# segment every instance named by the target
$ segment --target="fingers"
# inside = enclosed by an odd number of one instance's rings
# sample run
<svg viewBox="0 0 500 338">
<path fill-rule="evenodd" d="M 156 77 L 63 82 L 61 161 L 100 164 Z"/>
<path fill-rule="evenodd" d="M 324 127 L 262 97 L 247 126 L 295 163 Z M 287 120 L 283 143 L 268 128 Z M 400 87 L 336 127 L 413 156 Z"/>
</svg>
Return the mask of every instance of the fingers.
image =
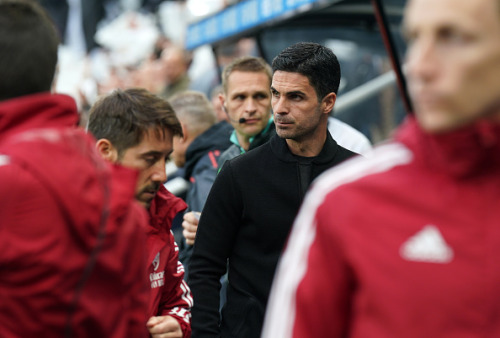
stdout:
<svg viewBox="0 0 500 338">
<path fill-rule="evenodd" d="M 196 233 L 198 226 L 198 220 L 200 213 L 198 212 L 189 212 L 184 215 L 184 219 L 182 223 L 183 231 L 183 236 L 185 237 L 187 245 L 194 245 Z"/>
<path fill-rule="evenodd" d="M 184 214 L 183 218 L 184 220 L 194 224 L 198 224 L 198 220 L 199 220 L 201 213 L 199 212 L 195 212 L 191 211 L 185 214 Z"/>
<path fill-rule="evenodd" d="M 151 317 L 146 324 L 149 331 L 153 338 L 182 338 L 182 330 L 180 325 L 178 321 L 174 317 L 170 316 L 157 316 L 155 317 Z"/>
</svg>

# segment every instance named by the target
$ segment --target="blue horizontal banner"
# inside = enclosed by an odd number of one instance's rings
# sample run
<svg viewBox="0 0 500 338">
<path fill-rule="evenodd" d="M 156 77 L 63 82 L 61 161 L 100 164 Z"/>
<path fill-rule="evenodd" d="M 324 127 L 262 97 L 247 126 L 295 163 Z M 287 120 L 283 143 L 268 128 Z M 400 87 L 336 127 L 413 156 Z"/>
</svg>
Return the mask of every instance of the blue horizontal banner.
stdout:
<svg viewBox="0 0 500 338">
<path fill-rule="evenodd" d="M 247 0 L 238 3 L 212 16 L 195 23 L 189 25 L 187 29 L 186 40 L 186 48 L 190 50 L 205 44 L 213 43 L 228 37 L 233 36 L 246 30 L 260 25 L 272 19 L 288 15 L 303 6 L 319 2 L 323 2 L 326 0 Z"/>
</svg>

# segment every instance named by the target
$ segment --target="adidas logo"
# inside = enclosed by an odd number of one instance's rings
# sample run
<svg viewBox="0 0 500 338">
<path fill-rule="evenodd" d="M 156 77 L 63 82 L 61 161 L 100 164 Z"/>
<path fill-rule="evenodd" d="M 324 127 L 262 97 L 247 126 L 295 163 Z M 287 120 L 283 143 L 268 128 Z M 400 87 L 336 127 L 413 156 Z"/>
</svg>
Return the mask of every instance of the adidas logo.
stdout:
<svg viewBox="0 0 500 338">
<path fill-rule="evenodd" d="M 9 156 L 5 155 L 0 155 L 0 166 L 7 165 L 9 164 L 10 160 Z"/>
<path fill-rule="evenodd" d="M 437 227 L 433 225 L 427 225 L 421 230 L 401 245 L 400 252 L 401 257 L 410 261 L 415 261 L 437 263 L 449 263 L 453 258 L 454 254 L 452 249 L 446 243 Z"/>
</svg>

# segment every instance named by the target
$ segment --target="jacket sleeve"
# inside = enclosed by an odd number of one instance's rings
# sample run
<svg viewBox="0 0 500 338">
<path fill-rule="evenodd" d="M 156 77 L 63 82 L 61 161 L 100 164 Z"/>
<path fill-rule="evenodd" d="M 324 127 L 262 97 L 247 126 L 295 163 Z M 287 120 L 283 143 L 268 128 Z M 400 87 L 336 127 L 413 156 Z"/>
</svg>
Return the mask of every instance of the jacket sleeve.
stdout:
<svg viewBox="0 0 500 338">
<path fill-rule="evenodd" d="M 200 159 L 193 171 L 193 176 L 189 179 L 192 183 L 187 195 L 186 200 L 190 211 L 202 211 L 211 188 L 215 180 L 218 168 L 217 161 L 219 157 L 214 151 L 209 151 L 204 157 Z"/>
<path fill-rule="evenodd" d="M 216 177 L 218 168 L 217 161 L 220 155 L 216 155 L 216 152 L 211 151 L 202 158 L 201 158 L 193 171 L 194 175 L 190 178 L 192 183 L 186 197 L 186 202 L 188 205 L 188 211 L 196 211 L 200 212 L 203 210 L 207 197 Z M 187 273 L 192 253 L 193 246 L 187 244 L 183 235 L 182 241 L 179 245 L 180 247 L 179 259 L 183 264 Z M 188 279 L 186 275 L 184 279 Z"/>
<path fill-rule="evenodd" d="M 192 324 L 193 332 L 193 337 L 218 337 L 219 333 L 220 278 L 225 274 L 227 261 L 230 256 L 241 221 L 242 209 L 242 201 L 232 175 L 231 161 L 228 161 L 217 176 L 208 197 L 200 219 L 197 235 L 189 268 L 189 275 L 188 282 L 192 290 L 195 301 Z"/>
<path fill-rule="evenodd" d="M 126 283 L 128 290 L 127 292 L 130 296 L 130 306 L 131 308 L 129 320 L 129 328 L 128 332 L 131 337 L 148 337 L 146 326 L 146 315 L 149 291 L 149 281 L 145 278 L 138 277 L 147 275 L 146 260 L 146 255 L 139 255 L 138 253 L 146 253 L 146 239 L 142 224 L 148 223 L 148 218 L 141 205 L 134 203 L 130 209 L 128 223 L 132 224 L 130 234 L 126 240 L 127 242 L 124 260 L 128 262 L 124 277 L 124 283 Z M 126 220 L 123 218 L 122 228 L 124 231 Z"/>
<path fill-rule="evenodd" d="M 279 263 L 275 279 L 271 291 L 262 334 L 262 338 L 283 337 L 342 337 L 347 336 L 350 298 L 352 293 L 352 277 L 346 262 L 339 237 L 334 231 L 335 213 L 332 209 L 332 204 L 323 203 L 318 208 L 317 203 L 320 198 L 311 194 L 306 199 L 296 219 L 284 253 Z"/>
<path fill-rule="evenodd" d="M 178 255 L 179 250 L 173 236 L 172 232 L 170 232 L 170 248 L 171 248 L 167 267 L 165 269 L 165 281 L 166 285 L 163 289 L 163 293 L 160 301 L 159 312 L 162 316 L 168 315 L 176 318 L 180 325 L 183 333 L 183 337 L 191 337 L 191 326 L 190 322 L 191 316 L 191 309 L 193 305 L 193 300 L 190 289 L 184 279 L 184 266 L 179 262 Z"/>
</svg>

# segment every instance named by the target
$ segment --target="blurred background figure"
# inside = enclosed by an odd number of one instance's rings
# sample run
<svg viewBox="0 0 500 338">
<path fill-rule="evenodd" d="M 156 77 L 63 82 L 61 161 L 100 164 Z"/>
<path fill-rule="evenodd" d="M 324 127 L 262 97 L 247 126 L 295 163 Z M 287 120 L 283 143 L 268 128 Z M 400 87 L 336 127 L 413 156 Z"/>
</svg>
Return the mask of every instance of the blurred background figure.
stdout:
<svg viewBox="0 0 500 338">
<path fill-rule="evenodd" d="M 188 188 L 185 200 L 188 205 L 188 211 L 201 212 L 218 170 L 218 160 L 222 152 L 231 145 L 229 138 L 232 131 L 231 125 L 224 121 L 217 122 L 215 113 L 210 102 L 203 93 L 192 91 L 186 91 L 175 95 L 169 100 L 179 119 L 183 130 L 183 136 L 174 136 L 174 149 L 171 157 L 178 168 L 182 168 L 180 174 L 187 184 Z M 177 242 L 181 248 L 180 255 L 181 262 L 185 265 L 188 254 L 184 253 L 186 244 L 183 238 L 177 233 Z"/>
<path fill-rule="evenodd" d="M 147 281 L 145 277 L 145 239 L 141 229 L 147 221 L 145 211 L 133 199 L 137 177 L 134 171 L 110 165 L 99 157 L 95 149 L 95 140 L 77 126 L 78 116 L 74 99 L 66 95 L 51 93 L 58 55 L 58 34 L 47 14 L 34 0 L 0 0 L 0 121 L 0 272 L 0 336 L 5 337 L 146 337 Z"/>
<path fill-rule="evenodd" d="M 224 109 L 223 105 L 220 99 L 219 100 L 219 95 L 223 95 L 223 89 L 222 85 L 216 85 L 212 90 L 210 94 L 210 99 L 218 121 L 229 121 L 228 116 L 225 112 Z"/>
<path fill-rule="evenodd" d="M 165 82 L 164 88 L 160 91 L 160 96 L 166 99 L 168 99 L 175 94 L 188 90 L 190 86 L 190 81 L 188 71 L 192 61 L 192 54 L 178 45 L 171 45 L 164 49 L 161 55 L 162 72 Z"/>
</svg>

